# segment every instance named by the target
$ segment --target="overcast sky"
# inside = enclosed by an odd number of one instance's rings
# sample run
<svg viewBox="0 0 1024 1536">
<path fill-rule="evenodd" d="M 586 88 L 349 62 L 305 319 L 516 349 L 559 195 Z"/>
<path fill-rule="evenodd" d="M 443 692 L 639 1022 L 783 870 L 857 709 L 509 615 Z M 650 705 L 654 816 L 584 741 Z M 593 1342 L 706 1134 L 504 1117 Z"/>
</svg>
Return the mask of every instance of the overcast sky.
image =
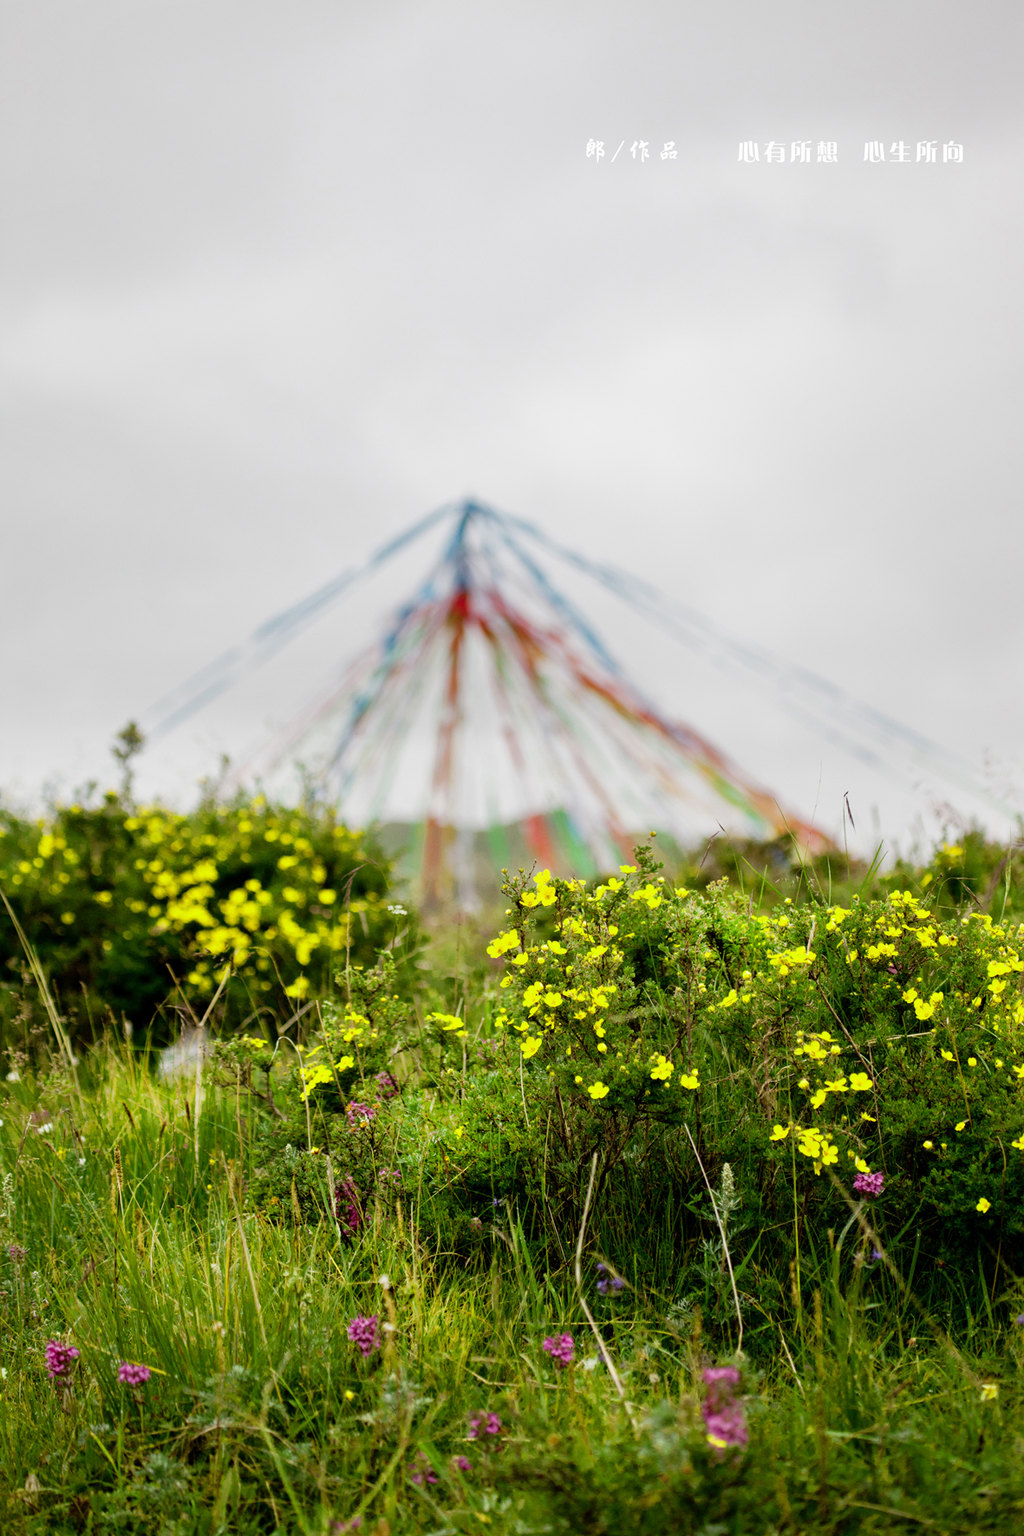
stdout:
<svg viewBox="0 0 1024 1536">
<path fill-rule="evenodd" d="M 1024 790 L 1020 565 L 1024 9 L 1016 1 L 809 3 L 342 4 L 335 0 L 0 0 L 2 511 L 0 789 L 21 800 L 108 776 L 113 733 L 231 643 L 436 505 L 469 493 L 537 523 L 563 542 L 647 576 L 731 634 L 814 670 L 969 760 L 1000 795 Z M 776 722 L 754 725 L 720 678 L 713 721 L 684 668 L 602 609 L 607 635 L 676 714 L 707 730 L 797 809 L 836 830 L 843 793 L 896 838 L 944 792 L 930 781 L 914 804 Z M 146 792 L 173 794 L 277 714 L 269 693 L 249 717 L 215 707 L 142 761 Z M 318 644 L 334 665 L 372 636 L 371 615 L 357 606 L 325 623 Z M 295 666 L 285 692 L 301 696 L 306 672 Z M 866 143 L 883 145 L 884 163 L 865 162 Z"/>
</svg>

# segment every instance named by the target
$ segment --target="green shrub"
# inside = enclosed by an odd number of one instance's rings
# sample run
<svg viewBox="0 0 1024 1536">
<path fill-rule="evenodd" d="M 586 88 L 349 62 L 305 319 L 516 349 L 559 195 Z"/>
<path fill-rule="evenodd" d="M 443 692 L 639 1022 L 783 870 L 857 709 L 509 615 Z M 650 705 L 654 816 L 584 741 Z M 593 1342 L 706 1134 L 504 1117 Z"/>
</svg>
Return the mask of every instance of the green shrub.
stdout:
<svg viewBox="0 0 1024 1536">
<path fill-rule="evenodd" d="M 774 1241 L 788 1242 L 785 1214 L 826 1227 L 850 1216 L 846 1200 L 856 1175 L 882 1174 L 885 1197 L 871 1209 L 894 1230 L 915 1223 L 938 1254 L 980 1249 L 1015 1266 L 1024 1260 L 1024 997 L 1024 928 L 1009 929 L 983 914 L 939 916 L 908 889 L 841 907 L 823 900 L 756 913 L 721 881 L 696 894 L 667 883 L 645 848 L 636 863 L 589 891 L 583 882 L 553 880 L 547 872 L 508 885 L 514 924 L 488 948 L 505 966 L 494 1024 L 518 1042 L 536 1164 L 543 1145 L 548 1198 L 561 1200 L 567 1221 L 577 1210 L 590 1157 L 599 1156 L 599 1189 L 615 1168 L 619 1199 L 638 1163 L 647 1178 L 697 1176 L 691 1146 L 710 1181 L 729 1162 L 743 1191 L 779 1224 Z"/>
<path fill-rule="evenodd" d="M 224 806 L 205 804 L 185 815 L 156 805 L 136 809 L 111 792 L 98 806 L 66 805 L 34 823 L 0 811 L 0 883 L 78 1036 L 88 1031 L 88 1018 L 124 1017 L 137 1028 L 146 1028 L 167 999 L 201 1016 L 223 982 L 223 1016 L 237 1022 L 272 1002 L 293 1008 L 305 998 L 326 993 L 339 962 L 369 964 L 401 927 L 415 948 L 415 920 L 388 908 L 389 863 L 367 837 L 338 823 L 330 813 L 276 806 L 261 796 Z M 0 975 L 12 1016 L 12 998 L 25 969 L 25 956 L 14 926 L 3 913 L 0 917 Z"/>
</svg>

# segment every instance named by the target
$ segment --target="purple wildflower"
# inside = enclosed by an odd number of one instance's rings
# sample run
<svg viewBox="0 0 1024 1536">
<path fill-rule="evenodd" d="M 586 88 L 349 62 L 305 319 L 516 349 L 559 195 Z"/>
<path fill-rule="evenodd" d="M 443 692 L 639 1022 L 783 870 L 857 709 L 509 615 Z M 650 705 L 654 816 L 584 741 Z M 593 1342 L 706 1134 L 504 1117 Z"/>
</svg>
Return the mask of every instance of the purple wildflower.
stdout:
<svg viewBox="0 0 1024 1536">
<path fill-rule="evenodd" d="M 376 1314 L 368 1317 L 358 1316 L 349 1323 L 347 1329 L 347 1336 L 359 1349 L 366 1358 L 376 1349 L 380 1347 L 379 1330 L 379 1318 Z"/>
<path fill-rule="evenodd" d="M 620 1293 L 625 1287 L 625 1282 L 619 1275 L 606 1275 L 597 1281 L 596 1288 L 599 1294 L 603 1295 Z"/>
<path fill-rule="evenodd" d="M 703 1379 L 708 1391 L 701 1409 L 708 1441 L 719 1458 L 728 1448 L 741 1448 L 747 1444 L 748 1434 L 743 1405 L 733 1395 L 735 1387 L 739 1385 L 740 1375 L 734 1366 L 705 1369 Z"/>
<path fill-rule="evenodd" d="M 575 1346 L 571 1334 L 566 1333 L 559 1336 L 553 1336 L 546 1338 L 543 1342 L 543 1348 L 552 1358 L 556 1365 L 565 1368 L 573 1362 Z"/>
<path fill-rule="evenodd" d="M 418 1486 L 423 1486 L 427 1484 L 436 1484 L 439 1480 L 429 1461 L 422 1452 L 418 1452 L 416 1459 L 408 1469 L 411 1481 Z"/>
<path fill-rule="evenodd" d="M 452 1458 L 452 1466 L 454 1470 L 467 1475 L 472 1469 L 472 1465 L 469 1458 L 464 1455 L 457 1455 Z"/>
<path fill-rule="evenodd" d="M 400 1091 L 397 1083 L 392 1074 L 386 1070 L 376 1075 L 380 1099 L 389 1099 L 397 1095 Z"/>
<path fill-rule="evenodd" d="M 122 1361 L 118 1370 L 118 1381 L 124 1384 L 135 1387 L 140 1386 L 149 1380 L 151 1376 L 151 1369 L 146 1365 Z"/>
<path fill-rule="evenodd" d="M 1014 1326 L 1024 1327 L 1024 1312 L 1016 1316 L 1014 1320 Z"/>
<path fill-rule="evenodd" d="M 870 1197 L 876 1197 L 882 1193 L 884 1185 L 884 1175 L 880 1172 L 877 1173 L 858 1173 L 853 1180 L 853 1191 Z"/>
<path fill-rule="evenodd" d="M 64 1378 L 69 1374 L 72 1362 L 80 1356 L 79 1350 L 73 1346 L 65 1345 L 56 1340 L 51 1340 L 46 1344 L 44 1353 L 48 1372 L 52 1379 Z"/>
<path fill-rule="evenodd" d="M 344 1237 L 350 1241 L 365 1221 L 359 1201 L 358 1191 L 351 1176 L 346 1175 L 335 1189 L 335 1212 Z"/>
<path fill-rule="evenodd" d="M 502 1432 L 502 1422 L 499 1416 L 493 1413 L 475 1415 L 471 1418 L 468 1437 L 474 1440 L 479 1438 L 481 1434 L 496 1436 Z"/>
<path fill-rule="evenodd" d="M 375 1106 L 369 1105 L 360 1101 L 353 1100 L 347 1106 L 346 1113 L 350 1129 L 354 1129 L 360 1126 L 369 1125 L 377 1113 Z"/>
<path fill-rule="evenodd" d="M 708 1441 L 719 1456 L 728 1448 L 743 1448 L 748 1443 L 748 1430 L 742 1403 L 732 1400 L 717 1411 L 711 1411 L 707 1403 L 703 1404 L 702 1411 Z"/>
<path fill-rule="evenodd" d="M 341 1521 L 334 1521 L 331 1526 L 331 1536 L 346 1536 L 361 1529 L 363 1525 L 363 1519 L 361 1515 L 356 1515 L 347 1520 Z"/>
<path fill-rule="evenodd" d="M 20 1266 L 25 1260 L 27 1256 L 27 1249 L 16 1243 L 12 1243 L 8 1245 L 8 1253 L 9 1257 L 14 1264 Z"/>
<path fill-rule="evenodd" d="M 881 1250 L 876 1247 L 873 1247 L 869 1256 L 869 1263 L 874 1264 L 882 1259 L 883 1255 Z"/>
</svg>

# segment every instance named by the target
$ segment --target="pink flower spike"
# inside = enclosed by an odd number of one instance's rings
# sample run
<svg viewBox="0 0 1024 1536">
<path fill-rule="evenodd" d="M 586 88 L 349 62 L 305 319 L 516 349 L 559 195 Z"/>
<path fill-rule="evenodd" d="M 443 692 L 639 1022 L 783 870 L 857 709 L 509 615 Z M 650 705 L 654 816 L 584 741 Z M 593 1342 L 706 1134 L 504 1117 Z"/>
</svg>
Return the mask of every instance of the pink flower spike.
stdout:
<svg viewBox="0 0 1024 1536">
<path fill-rule="evenodd" d="M 381 1346 L 378 1332 L 379 1324 L 379 1317 L 375 1315 L 370 1317 L 358 1316 L 349 1323 L 347 1329 L 347 1336 L 357 1347 L 366 1358 L 375 1350 Z"/>
<path fill-rule="evenodd" d="M 544 1339 L 542 1348 L 550 1355 L 557 1366 L 564 1368 L 573 1362 L 575 1346 L 571 1334 L 566 1333 L 559 1336 L 552 1336 Z"/>
<path fill-rule="evenodd" d="M 56 1340 L 51 1340 L 46 1345 L 44 1351 L 47 1369 L 51 1379 L 65 1378 L 69 1375 L 72 1364 L 80 1355 L 79 1350 L 73 1346 L 65 1345 Z"/>
<path fill-rule="evenodd" d="M 703 1379 L 706 1385 L 713 1386 L 720 1384 L 727 1387 L 733 1387 L 738 1385 L 740 1381 L 740 1375 L 737 1367 L 725 1366 L 723 1367 L 705 1369 L 702 1374 Z"/>
<path fill-rule="evenodd" d="M 122 1361 L 118 1370 L 118 1382 L 134 1387 L 140 1386 L 149 1380 L 152 1373 L 150 1368 L 146 1365 Z"/>
</svg>

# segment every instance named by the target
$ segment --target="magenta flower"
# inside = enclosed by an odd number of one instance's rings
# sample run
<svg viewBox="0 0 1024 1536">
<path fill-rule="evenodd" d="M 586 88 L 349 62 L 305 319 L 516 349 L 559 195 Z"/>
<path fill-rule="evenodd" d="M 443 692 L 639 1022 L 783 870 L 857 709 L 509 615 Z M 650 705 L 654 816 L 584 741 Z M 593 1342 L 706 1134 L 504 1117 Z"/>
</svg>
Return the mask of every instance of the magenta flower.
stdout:
<svg viewBox="0 0 1024 1536">
<path fill-rule="evenodd" d="M 27 1249 L 16 1243 L 12 1243 L 8 1245 L 8 1254 L 11 1260 L 15 1265 L 19 1265 L 23 1264 L 27 1256 Z"/>
<path fill-rule="evenodd" d="M 411 1481 L 418 1486 L 423 1486 L 427 1484 L 436 1484 L 439 1480 L 430 1463 L 422 1452 L 418 1452 L 414 1463 L 408 1469 Z"/>
<path fill-rule="evenodd" d="M 347 1336 L 357 1347 L 366 1358 L 375 1350 L 380 1347 L 379 1331 L 379 1317 L 375 1315 L 370 1317 L 358 1316 L 349 1322 L 347 1329 Z"/>
<path fill-rule="evenodd" d="M 379 1094 L 382 1099 L 390 1099 L 399 1093 L 398 1084 L 390 1072 L 384 1070 L 375 1077 L 379 1090 Z"/>
<path fill-rule="evenodd" d="M 702 1374 L 708 1392 L 700 1411 L 705 1423 L 707 1440 L 719 1458 L 730 1448 L 742 1449 L 748 1442 L 748 1433 L 743 1404 L 734 1397 L 734 1389 L 740 1382 L 739 1372 L 734 1366 L 706 1369 Z"/>
<path fill-rule="evenodd" d="M 742 1403 L 732 1400 L 717 1412 L 710 1411 L 707 1402 L 702 1408 L 708 1441 L 720 1456 L 728 1448 L 742 1448 L 748 1443 L 748 1430 Z"/>
<path fill-rule="evenodd" d="M 705 1383 L 711 1390 L 708 1396 L 731 1396 L 731 1389 L 739 1384 L 740 1376 L 738 1368 L 730 1366 L 715 1368 L 708 1368 L 703 1371 L 702 1376 Z"/>
<path fill-rule="evenodd" d="M 573 1362 L 575 1346 L 571 1334 L 566 1333 L 559 1336 L 553 1336 L 546 1338 L 543 1342 L 543 1349 L 550 1355 L 557 1366 L 564 1368 Z"/>
<path fill-rule="evenodd" d="M 140 1386 L 149 1380 L 151 1376 L 151 1369 L 146 1365 L 122 1361 L 118 1370 L 118 1382 L 134 1387 Z"/>
<path fill-rule="evenodd" d="M 502 1421 L 496 1413 L 473 1415 L 470 1421 L 468 1435 L 469 1439 L 478 1439 L 483 1434 L 494 1436 L 500 1435 L 502 1428 Z"/>
<path fill-rule="evenodd" d="M 348 1104 L 346 1111 L 349 1127 L 353 1129 L 362 1125 L 369 1125 L 376 1114 L 376 1107 L 354 1100 Z"/>
<path fill-rule="evenodd" d="M 356 1186 L 352 1178 L 346 1175 L 335 1189 L 335 1212 L 344 1240 L 350 1241 L 365 1222 Z"/>
<path fill-rule="evenodd" d="M 56 1340 L 51 1340 L 46 1345 L 44 1351 L 47 1369 L 50 1376 L 54 1380 L 68 1376 L 74 1360 L 80 1357 L 80 1351 L 75 1347 L 63 1344 Z"/>
<path fill-rule="evenodd" d="M 880 1172 L 877 1173 L 858 1173 L 854 1178 L 852 1187 L 855 1192 L 870 1197 L 876 1197 L 882 1193 L 884 1185 L 884 1175 Z"/>
<path fill-rule="evenodd" d="M 468 1457 L 464 1455 L 458 1455 L 453 1457 L 451 1463 L 454 1470 L 467 1475 L 472 1469 L 472 1465 Z"/>
</svg>

